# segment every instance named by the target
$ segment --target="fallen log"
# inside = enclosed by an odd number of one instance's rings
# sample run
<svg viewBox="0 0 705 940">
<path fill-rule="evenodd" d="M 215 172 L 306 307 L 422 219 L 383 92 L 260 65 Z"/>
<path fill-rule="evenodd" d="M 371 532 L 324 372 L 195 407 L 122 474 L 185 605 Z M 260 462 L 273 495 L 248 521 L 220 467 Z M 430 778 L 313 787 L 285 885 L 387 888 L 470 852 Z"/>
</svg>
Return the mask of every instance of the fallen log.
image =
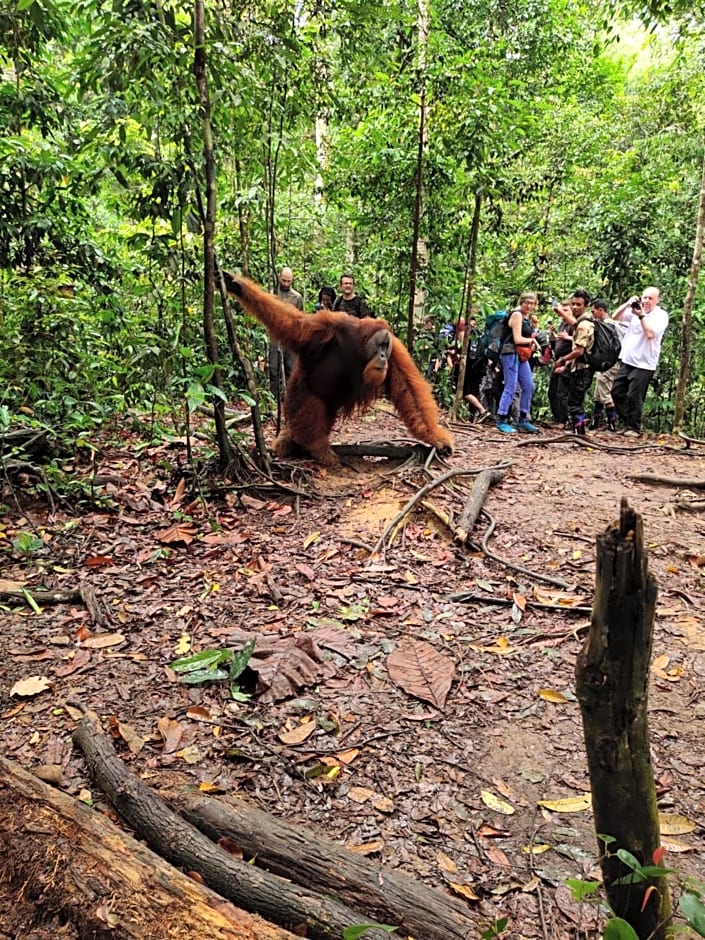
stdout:
<svg viewBox="0 0 705 940">
<path fill-rule="evenodd" d="M 239 847 L 256 865 L 303 885 L 316 885 L 317 889 L 332 894 L 357 909 L 363 909 L 378 922 L 401 925 L 395 936 L 411 935 L 419 940 L 459 940 L 476 935 L 466 904 L 392 869 L 383 867 L 342 847 L 311 830 L 280 820 L 236 797 L 221 800 L 193 793 L 169 796 L 169 802 L 192 824 L 214 841 L 225 838 Z"/>
<path fill-rule="evenodd" d="M 466 501 L 457 524 L 454 529 L 454 539 L 462 544 L 466 543 L 481 511 L 488 491 L 490 487 L 502 481 L 507 476 L 508 468 L 495 468 L 482 471 L 476 478 L 471 491 Z"/>
<path fill-rule="evenodd" d="M 314 940 L 340 940 L 346 928 L 369 922 L 370 918 L 362 916 L 344 905 L 242 862 L 211 841 L 170 809 L 138 778 L 130 772 L 116 755 L 109 739 L 101 731 L 97 716 L 89 712 L 82 718 L 73 734 L 73 740 L 83 752 L 91 775 L 125 822 L 138 832 L 157 853 L 174 865 L 198 874 L 206 884 L 225 898 L 271 921 Z M 388 933 L 378 929 L 369 929 L 364 940 L 388 940 Z"/>
<path fill-rule="evenodd" d="M 60 791 L 49 786 L 0 755 L 0 878 L 16 887 L 17 895 L 34 902 L 37 913 L 37 927 L 58 917 L 61 923 L 76 925 L 78 936 L 106 940 L 191 940 L 202 937 L 211 940 L 294 940 L 294 935 L 230 904 L 206 887 L 172 867 L 100 813 Z"/>
</svg>

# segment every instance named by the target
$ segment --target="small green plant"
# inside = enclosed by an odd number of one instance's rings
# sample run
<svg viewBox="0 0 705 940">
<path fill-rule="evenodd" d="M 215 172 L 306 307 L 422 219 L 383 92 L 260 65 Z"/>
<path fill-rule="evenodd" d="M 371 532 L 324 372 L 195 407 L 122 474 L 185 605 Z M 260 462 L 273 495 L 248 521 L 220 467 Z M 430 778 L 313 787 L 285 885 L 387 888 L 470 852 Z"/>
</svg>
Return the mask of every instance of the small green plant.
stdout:
<svg viewBox="0 0 705 940">
<path fill-rule="evenodd" d="M 373 929 L 385 931 L 391 934 L 399 928 L 393 926 L 371 923 L 361 924 L 353 925 L 343 930 L 342 940 L 358 940 L 363 937 L 369 930 Z"/>
<path fill-rule="evenodd" d="M 255 647 L 255 640 L 251 640 L 239 651 L 220 649 L 204 650 L 188 657 L 177 659 L 170 664 L 170 668 L 180 676 L 181 681 L 190 684 L 200 684 L 207 682 L 226 679 L 230 681 L 230 694 L 236 701 L 247 701 L 251 696 L 242 692 L 238 680 L 247 666 Z"/>
<path fill-rule="evenodd" d="M 36 553 L 44 547 L 44 543 L 42 539 L 34 534 L 29 532 L 21 532 L 12 540 L 12 544 L 15 551 L 21 555 L 27 557 Z"/>
<path fill-rule="evenodd" d="M 508 917 L 503 917 L 498 919 L 486 930 L 481 933 L 481 940 L 493 940 L 501 935 L 507 927 L 509 921 Z"/>
<path fill-rule="evenodd" d="M 638 884 L 652 878 L 665 877 L 676 873 L 675 869 L 666 868 L 662 865 L 666 850 L 660 846 L 653 853 L 652 864 L 642 865 L 634 855 L 625 849 L 619 849 L 614 854 L 631 871 L 615 882 L 615 884 Z M 688 878 L 683 884 L 683 890 L 678 903 L 679 909 L 688 926 L 700 936 L 705 937 L 705 904 L 703 900 L 705 885 Z M 620 917 L 611 916 L 606 925 L 602 940 L 639 940 L 637 933 L 629 923 Z M 596 896 L 601 886 L 601 882 L 569 879 L 565 882 L 571 890 L 574 901 L 581 903 Z M 599 839 L 606 845 L 606 854 L 610 854 L 607 846 L 614 841 L 613 837 L 600 835 Z M 649 888 L 645 894 L 645 904 L 648 897 L 648 892 L 655 889 Z"/>
</svg>

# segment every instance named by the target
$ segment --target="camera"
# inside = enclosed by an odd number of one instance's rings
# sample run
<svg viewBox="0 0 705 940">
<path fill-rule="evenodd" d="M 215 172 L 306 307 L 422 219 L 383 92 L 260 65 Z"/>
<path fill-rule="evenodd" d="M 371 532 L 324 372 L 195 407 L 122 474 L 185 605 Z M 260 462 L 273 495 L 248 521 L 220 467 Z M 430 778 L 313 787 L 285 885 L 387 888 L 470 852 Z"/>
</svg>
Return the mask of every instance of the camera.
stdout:
<svg viewBox="0 0 705 940">
<path fill-rule="evenodd" d="M 635 300 L 631 305 L 632 310 L 635 311 L 641 310 L 641 301 L 639 300 Z"/>
</svg>

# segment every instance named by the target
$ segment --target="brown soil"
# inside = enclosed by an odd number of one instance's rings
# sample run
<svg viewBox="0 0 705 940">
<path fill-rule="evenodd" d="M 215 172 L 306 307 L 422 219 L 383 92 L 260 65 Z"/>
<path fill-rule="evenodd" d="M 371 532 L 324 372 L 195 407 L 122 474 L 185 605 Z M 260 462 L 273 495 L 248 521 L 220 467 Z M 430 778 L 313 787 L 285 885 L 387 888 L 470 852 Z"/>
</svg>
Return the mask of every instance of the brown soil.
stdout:
<svg viewBox="0 0 705 940">
<path fill-rule="evenodd" d="M 705 650 L 703 591 L 705 516 L 675 507 L 694 493 L 630 479 L 636 473 L 705 480 L 705 450 L 662 437 L 634 443 L 607 433 L 594 435 L 595 447 L 525 438 L 460 424 L 456 429 L 457 452 L 448 465 L 475 469 L 511 461 L 508 479 L 490 491 L 485 505 L 497 525 L 488 547 L 509 564 L 489 560 L 477 546 L 458 547 L 437 517 L 423 509 L 410 516 L 391 546 L 371 561 L 363 545 L 373 546 L 390 520 L 428 476 L 381 461 L 357 460 L 333 473 L 301 461 L 291 482 L 306 495 L 251 490 L 241 504 L 233 488 L 208 497 L 205 506 L 178 485 L 186 459 L 182 442 L 139 449 L 134 442 L 102 446 L 97 471 L 112 478 L 101 490 L 110 504 L 81 514 L 61 509 L 7 510 L 0 527 L 4 579 L 38 589 L 92 588 L 98 601 L 92 616 L 81 603 L 42 606 L 41 612 L 7 601 L 0 616 L 3 754 L 24 766 L 60 765 L 64 790 L 99 801 L 70 737 L 77 715 L 69 703 L 80 701 L 106 719 L 116 719 L 145 742 L 137 754 L 121 739 L 121 755 L 156 791 L 203 783 L 238 792 L 272 813 L 309 827 L 427 882 L 466 897 L 481 934 L 496 918 L 509 917 L 508 937 L 536 940 L 598 937 L 594 908 L 573 903 L 564 880 L 595 876 L 597 847 L 589 812 L 548 811 L 537 802 L 579 796 L 588 791 L 580 715 L 574 695 L 574 667 L 589 618 L 572 608 L 591 604 L 596 535 L 617 518 L 622 496 L 643 516 L 651 567 L 659 583 L 650 707 L 653 760 L 662 810 L 695 822 L 693 831 L 666 837 L 671 867 L 704 880 L 702 735 Z M 247 703 L 232 702 L 225 682 L 186 687 L 167 667 L 177 656 L 208 648 L 239 648 L 244 632 L 255 632 L 275 646 L 294 633 L 314 631 L 327 663 L 314 682 L 272 702 L 257 694 Z M 386 657 L 405 639 L 425 640 L 455 664 L 456 676 L 443 710 L 409 695 L 389 679 Z M 14 882 L 7 884 L 1 938 L 80 937 L 80 925 L 43 923 L 42 911 L 25 906 Z M 381 411 L 343 428 L 339 440 L 396 439 L 402 429 L 395 419 Z M 429 497 L 438 509 L 458 515 L 474 478 L 457 478 Z M 49 689 L 33 696 L 10 695 L 17 681 L 32 676 L 47 677 Z M 44 546 L 21 552 L 20 533 L 39 532 Z M 316 729 L 298 745 L 281 741 L 310 721 Z M 521 609 L 523 598 L 561 605 L 562 610 Z M 491 600 L 515 595 L 519 606 L 498 606 Z M 159 719 L 171 719 L 171 740 L 158 730 Z M 453 600 L 463 590 L 486 600 Z M 488 524 L 481 520 L 474 535 L 479 544 Z M 537 577 L 564 580 L 562 589 Z"/>
</svg>

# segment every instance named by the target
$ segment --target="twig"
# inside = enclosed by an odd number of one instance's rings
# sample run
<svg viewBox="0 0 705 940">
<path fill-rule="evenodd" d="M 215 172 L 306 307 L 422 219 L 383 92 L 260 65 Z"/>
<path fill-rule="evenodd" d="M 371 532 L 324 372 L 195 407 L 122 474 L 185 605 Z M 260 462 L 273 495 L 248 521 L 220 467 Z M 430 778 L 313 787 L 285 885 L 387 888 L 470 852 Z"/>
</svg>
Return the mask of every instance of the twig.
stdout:
<svg viewBox="0 0 705 940">
<path fill-rule="evenodd" d="M 639 482 L 672 486 L 687 489 L 705 489 L 705 480 L 692 479 L 662 476 L 657 474 L 642 473 L 628 475 L 627 478 Z"/>
<path fill-rule="evenodd" d="M 493 553 L 488 547 L 488 543 L 496 527 L 496 521 L 487 510 L 483 509 L 481 514 L 488 518 L 490 523 L 486 532 L 482 540 L 481 547 L 485 556 L 510 569 L 526 575 L 534 579 L 560 587 L 569 591 L 570 587 L 564 580 L 547 575 L 537 573 L 525 567 L 509 561 Z"/>
<path fill-rule="evenodd" d="M 695 438 L 688 436 L 681 432 L 678 432 L 678 437 L 683 440 L 686 444 L 686 450 L 690 444 L 694 444 L 702 446 L 705 446 L 705 440 Z"/>
<path fill-rule="evenodd" d="M 462 602 L 477 602 L 505 606 L 513 606 L 514 600 L 506 597 L 498 597 L 483 595 L 479 595 L 471 592 L 464 591 L 451 594 L 447 596 L 447 600 Z M 550 604 L 526 599 L 526 606 L 537 609 L 556 611 L 564 613 L 579 613 L 582 615 L 590 615 L 593 608 L 585 606 L 566 606 L 558 604 Z"/>
<path fill-rule="evenodd" d="M 508 462 L 503 462 L 496 466 L 471 469 L 452 469 L 447 471 L 429 482 L 416 492 L 400 511 L 387 525 L 372 551 L 372 556 L 378 554 L 390 534 L 413 508 L 419 502 L 431 491 L 454 477 L 472 475 L 476 475 L 487 470 L 501 470 L 512 465 Z"/>
</svg>

